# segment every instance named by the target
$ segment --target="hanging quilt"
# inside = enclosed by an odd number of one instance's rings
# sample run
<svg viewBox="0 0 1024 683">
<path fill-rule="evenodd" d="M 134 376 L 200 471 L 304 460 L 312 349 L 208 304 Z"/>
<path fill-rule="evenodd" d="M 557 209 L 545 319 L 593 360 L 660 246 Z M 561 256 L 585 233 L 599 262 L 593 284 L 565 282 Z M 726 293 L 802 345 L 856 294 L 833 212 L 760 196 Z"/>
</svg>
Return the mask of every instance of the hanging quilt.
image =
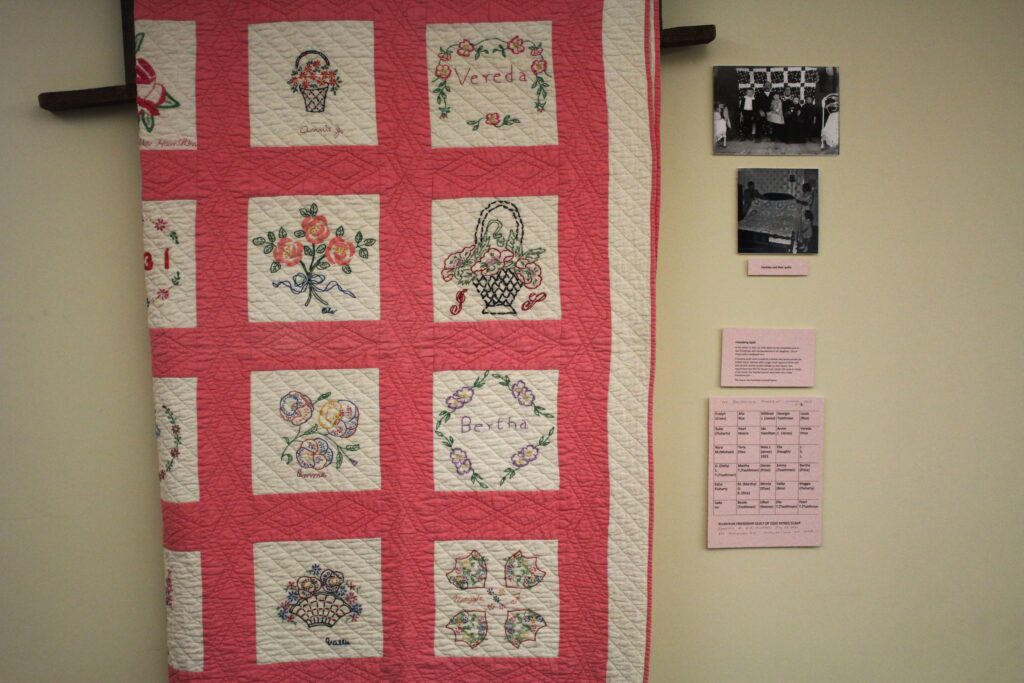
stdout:
<svg viewBox="0 0 1024 683">
<path fill-rule="evenodd" d="M 306 1 L 140 0 L 136 4 L 136 58 L 145 270 L 153 359 L 156 435 L 163 514 L 169 669 L 172 680 L 375 681 L 501 680 L 640 681 L 646 678 L 650 601 L 650 404 L 658 168 L 657 3 L 643 0 L 578 0 L 463 3 L 445 0 Z"/>
</svg>

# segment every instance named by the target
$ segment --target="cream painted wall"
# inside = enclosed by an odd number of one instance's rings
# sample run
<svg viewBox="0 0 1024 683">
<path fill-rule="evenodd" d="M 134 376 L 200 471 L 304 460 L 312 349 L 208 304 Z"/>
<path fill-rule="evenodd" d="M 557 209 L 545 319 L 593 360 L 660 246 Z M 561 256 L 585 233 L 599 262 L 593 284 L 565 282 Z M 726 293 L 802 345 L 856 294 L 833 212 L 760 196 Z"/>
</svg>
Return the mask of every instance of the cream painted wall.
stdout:
<svg viewBox="0 0 1024 683">
<path fill-rule="evenodd" d="M 712 45 L 666 55 L 663 64 L 663 205 L 658 288 L 658 357 L 655 416 L 656 497 L 652 681 L 997 681 L 1018 679 L 1024 666 L 1024 551 L 1024 308 L 1021 303 L 1024 232 L 1016 202 L 1022 182 L 1021 3 L 1007 1 L 731 2 L 665 1 L 666 25 L 716 23 L 720 37 Z M 121 73 L 116 3 L 111 0 L 0 0 L 0 227 L 5 242 L 0 266 L 0 439 L 3 444 L 0 477 L 0 681 L 153 681 L 165 678 L 159 505 L 155 480 L 139 223 L 139 176 L 131 109 L 56 116 L 35 107 L 40 90 L 116 83 Z M 705 551 L 706 400 L 716 389 L 719 329 L 728 325 L 812 326 L 818 329 L 818 392 L 827 402 L 825 544 L 818 550 Z M 837 64 L 842 68 L 843 151 L 839 159 L 715 158 L 709 153 L 712 64 L 767 63 Z M 738 166 L 782 166 L 793 163 L 822 169 L 822 250 L 808 279 L 748 279 L 735 248 L 733 177 Z"/>
</svg>

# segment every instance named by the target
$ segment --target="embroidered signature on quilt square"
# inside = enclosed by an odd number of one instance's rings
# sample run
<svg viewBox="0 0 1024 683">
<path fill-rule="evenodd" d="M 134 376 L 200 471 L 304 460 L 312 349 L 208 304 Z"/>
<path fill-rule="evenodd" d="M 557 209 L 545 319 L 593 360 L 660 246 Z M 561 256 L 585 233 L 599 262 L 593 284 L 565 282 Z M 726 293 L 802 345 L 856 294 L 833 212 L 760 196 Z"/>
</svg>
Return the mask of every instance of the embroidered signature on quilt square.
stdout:
<svg viewBox="0 0 1024 683">
<path fill-rule="evenodd" d="M 143 260 L 147 292 L 147 314 L 151 328 L 183 328 L 196 326 L 196 289 L 195 236 L 196 202 L 191 200 L 171 200 L 167 201 L 145 201 L 142 206 L 143 248 Z"/>
<path fill-rule="evenodd" d="M 257 494 L 380 489 L 379 448 L 379 410 L 378 369 L 363 369 L 257 372 L 252 374 L 251 385 L 252 463 L 253 492 Z"/>
<path fill-rule="evenodd" d="M 553 370 L 442 371 L 434 374 L 434 477 L 436 490 L 467 491 L 485 489 L 508 490 L 550 490 L 559 488 L 557 415 L 558 372 Z"/>
<path fill-rule="evenodd" d="M 178 503 L 199 501 L 197 433 L 197 378 L 153 377 L 155 428 L 159 466 L 161 497 L 165 501 Z"/>
<path fill-rule="evenodd" d="M 137 88 L 137 113 L 139 120 L 139 144 L 141 149 L 193 149 L 197 147 L 196 128 L 195 83 L 196 47 L 195 23 L 188 21 L 162 21 L 140 20 L 135 23 L 136 84 Z"/>
<path fill-rule="evenodd" d="M 557 657 L 559 641 L 559 588 L 557 558 L 557 541 L 551 540 L 461 540 L 435 542 L 435 621 L 434 654 L 443 657 Z"/>
<path fill-rule="evenodd" d="M 324 21 L 320 22 L 287 22 L 251 25 L 249 31 L 250 130 L 252 146 L 350 145 L 376 145 L 377 141 L 373 23 L 364 21 Z"/>
<path fill-rule="evenodd" d="M 383 657 L 380 539 L 367 538 L 300 542 L 258 543 L 254 547 L 256 602 L 256 639 L 258 664 L 351 657 Z"/>
<path fill-rule="evenodd" d="M 332 320 L 375 320 L 380 318 L 379 237 L 379 195 L 349 195 L 313 197 L 262 197 L 249 199 L 248 285 L 249 319 L 253 322 L 286 322 Z"/>
<path fill-rule="evenodd" d="M 201 554 L 195 551 L 183 552 L 164 549 L 165 581 L 165 601 L 167 620 L 168 659 L 170 666 L 178 670 L 198 672 L 203 670 L 204 656 L 204 636 L 202 616 L 202 593 Z"/>
<path fill-rule="evenodd" d="M 428 97 L 431 109 L 432 145 L 437 147 L 517 146 L 558 144 L 554 68 L 552 59 L 550 22 L 525 22 L 521 23 L 436 24 L 427 26 Z"/>
<path fill-rule="evenodd" d="M 559 319 L 561 315 L 558 239 L 558 198 L 554 195 L 524 197 L 496 198 L 479 197 L 437 200 L 432 203 L 432 245 L 434 302 L 434 320 L 438 322 L 499 320 Z"/>
</svg>

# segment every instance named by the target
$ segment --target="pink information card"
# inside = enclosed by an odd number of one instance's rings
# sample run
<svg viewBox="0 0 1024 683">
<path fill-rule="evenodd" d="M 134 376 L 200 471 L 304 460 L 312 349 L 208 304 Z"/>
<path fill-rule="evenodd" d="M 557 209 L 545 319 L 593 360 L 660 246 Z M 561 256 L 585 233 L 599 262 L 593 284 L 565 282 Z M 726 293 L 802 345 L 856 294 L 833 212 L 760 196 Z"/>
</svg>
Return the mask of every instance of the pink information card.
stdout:
<svg viewBox="0 0 1024 683">
<path fill-rule="evenodd" d="M 821 522 L 824 398 L 739 398 L 729 397 L 710 399 L 708 509 L 708 548 L 723 548 L 820 546 L 821 542 Z"/>
<path fill-rule="evenodd" d="M 815 330 L 810 329 L 724 328 L 722 338 L 721 387 L 814 387 Z"/>
</svg>

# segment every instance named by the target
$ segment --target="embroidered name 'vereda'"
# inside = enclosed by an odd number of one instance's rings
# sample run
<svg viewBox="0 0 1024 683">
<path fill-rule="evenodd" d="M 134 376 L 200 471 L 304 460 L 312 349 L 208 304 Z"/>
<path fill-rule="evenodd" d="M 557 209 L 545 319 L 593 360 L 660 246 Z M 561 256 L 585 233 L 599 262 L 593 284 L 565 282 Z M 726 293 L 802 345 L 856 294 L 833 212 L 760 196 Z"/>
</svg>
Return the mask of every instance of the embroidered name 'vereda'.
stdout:
<svg viewBox="0 0 1024 683">
<path fill-rule="evenodd" d="M 489 83 L 496 84 L 500 83 L 529 82 L 530 78 L 527 73 L 520 68 L 510 65 L 507 71 L 484 71 L 476 70 L 471 67 L 463 71 L 457 66 L 453 66 L 453 71 L 460 85 L 481 85 Z"/>
</svg>

